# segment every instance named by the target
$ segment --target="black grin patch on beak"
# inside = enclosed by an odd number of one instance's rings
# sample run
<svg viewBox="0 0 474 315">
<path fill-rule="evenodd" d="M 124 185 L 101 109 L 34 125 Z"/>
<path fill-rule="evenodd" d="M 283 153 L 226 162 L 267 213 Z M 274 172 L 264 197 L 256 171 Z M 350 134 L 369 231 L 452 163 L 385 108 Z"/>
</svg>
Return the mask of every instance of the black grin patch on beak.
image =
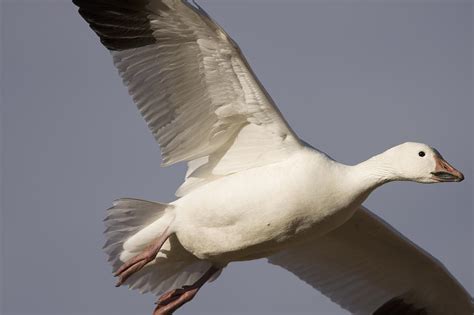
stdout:
<svg viewBox="0 0 474 315">
<path fill-rule="evenodd" d="M 447 172 L 439 171 L 441 172 L 434 172 L 430 173 L 432 174 L 438 179 L 441 181 L 446 182 L 450 182 L 461 181 L 462 179 L 457 176 Z"/>
</svg>

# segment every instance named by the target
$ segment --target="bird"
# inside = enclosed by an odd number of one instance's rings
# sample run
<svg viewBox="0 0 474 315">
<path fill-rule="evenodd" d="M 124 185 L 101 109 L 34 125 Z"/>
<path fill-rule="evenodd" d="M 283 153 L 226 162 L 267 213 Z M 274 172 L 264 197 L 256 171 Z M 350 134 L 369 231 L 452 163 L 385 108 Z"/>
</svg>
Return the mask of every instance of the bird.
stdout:
<svg viewBox="0 0 474 315">
<path fill-rule="evenodd" d="M 229 263 L 263 258 L 289 271 L 353 314 L 436 314 L 468 315 L 474 313 L 473 298 L 439 261 L 406 238 L 362 204 L 377 187 L 393 181 L 409 181 L 428 184 L 463 181 L 464 175 L 448 163 L 436 149 L 422 143 L 408 142 L 395 146 L 356 165 L 345 165 L 300 139 L 291 128 L 253 71 L 236 42 L 195 2 L 179 0 L 73 0 L 81 15 L 111 53 L 114 63 L 138 109 L 161 148 L 162 167 L 185 161 L 188 167 L 183 183 L 176 192 L 177 199 L 168 204 L 129 198 L 117 199 L 107 211 L 104 250 L 118 280 L 117 286 L 126 285 L 141 292 L 159 296 L 153 315 L 171 314 L 193 299 L 205 284 L 218 278 Z"/>
</svg>

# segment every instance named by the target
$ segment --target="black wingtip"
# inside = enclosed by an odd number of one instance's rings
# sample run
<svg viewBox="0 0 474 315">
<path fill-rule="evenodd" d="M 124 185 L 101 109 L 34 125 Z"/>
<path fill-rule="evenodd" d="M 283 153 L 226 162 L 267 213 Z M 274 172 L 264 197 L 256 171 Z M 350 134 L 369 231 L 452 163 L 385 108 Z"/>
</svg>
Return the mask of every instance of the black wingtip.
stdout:
<svg viewBox="0 0 474 315">
<path fill-rule="evenodd" d="M 378 308 L 372 315 L 428 315 L 428 314 L 425 308 L 419 308 L 412 304 L 405 301 L 402 297 L 397 297 L 390 300 Z"/>
<path fill-rule="evenodd" d="M 149 20 L 150 12 L 148 9 L 149 0 L 136 0 L 132 1 L 128 0 L 72 0 L 73 4 L 79 7 L 79 13 L 88 23 L 100 38 L 102 44 L 110 50 L 124 50 L 146 46 L 156 43 L 156 39 L 153 35 L 153 31 Z"/>
</svg>

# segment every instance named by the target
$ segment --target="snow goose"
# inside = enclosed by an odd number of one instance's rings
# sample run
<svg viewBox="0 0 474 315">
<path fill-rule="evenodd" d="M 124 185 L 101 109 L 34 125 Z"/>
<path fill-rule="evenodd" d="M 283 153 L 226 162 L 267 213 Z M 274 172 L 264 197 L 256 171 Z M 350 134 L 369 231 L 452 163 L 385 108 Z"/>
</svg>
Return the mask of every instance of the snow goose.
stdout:
<svg viewBox="0 0 474 315">
<path fill-rule="evenodd" d="M 105 219 L 107 241 L 104 248 L 119 279 L 117 285 L 126 284 L 135 289 L 160 295 L 154 314 L 170 314 L 192 298 L 206 282 L 216 278 L 228 263 L 265 257 L 272 263 L 286 268 L 348 310 L 357 314 L 473 314 L 472 298 L 440 263 L 410 242 L 362 206 L 363 202 L 376 187 L 391 181 L 413 181 L 423 183 L 462 181 L 463 175 L 446 162 L 437 151 L 426 145 L 417 143 L 402 144 L 355 166 L 342 165 L 301 141 L 290 128 L 252 71 L 235 42 L 198 5 L 178 0 L 73 0 L 81 14 L 108 49 L 130 93 L 160 146 L 164 166 L 183 161 L 188 163 L 186 180 L 176 193 L 179 199 L 168 204 L 131 199 L 116 200 Z"/>
</svg>

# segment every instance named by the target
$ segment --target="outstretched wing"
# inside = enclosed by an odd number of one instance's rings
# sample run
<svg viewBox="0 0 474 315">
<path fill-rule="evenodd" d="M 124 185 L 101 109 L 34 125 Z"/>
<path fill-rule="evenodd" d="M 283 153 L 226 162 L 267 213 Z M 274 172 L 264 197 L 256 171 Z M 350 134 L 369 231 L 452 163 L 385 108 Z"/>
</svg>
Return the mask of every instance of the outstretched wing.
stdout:
<svg viewBox="0 0 474 315">
<path fill-rule="evenodd" d="M 297 137 L 285 121 L 272 100 L 253 73 L 237 45 L 200 7 L 181 0 L 73 0 L 82 15 L 112 54 L 114 62 L 140 111 L 160 146 L 164 165 L 169 165 L 182 161 L 189 161 L 188 180 L 177 194 L 184 194 L 192 188 L 216 177 L 278 161 L 285 158 L 301 145 Z"/>
<path fill-rule="evenodd" d="M 398 315 L 433 314 L 472 315 L 474 311 L 472 298 L 441 263 L 412 243 L 390 226 L 368 210 L 361 207 L 350 220 L 340 227 L 317 241 L 307 242 L 269 258 L 269 262 L 285 268 L 318 290 L 345 309 L 355 314 Z"/>
</svg>

